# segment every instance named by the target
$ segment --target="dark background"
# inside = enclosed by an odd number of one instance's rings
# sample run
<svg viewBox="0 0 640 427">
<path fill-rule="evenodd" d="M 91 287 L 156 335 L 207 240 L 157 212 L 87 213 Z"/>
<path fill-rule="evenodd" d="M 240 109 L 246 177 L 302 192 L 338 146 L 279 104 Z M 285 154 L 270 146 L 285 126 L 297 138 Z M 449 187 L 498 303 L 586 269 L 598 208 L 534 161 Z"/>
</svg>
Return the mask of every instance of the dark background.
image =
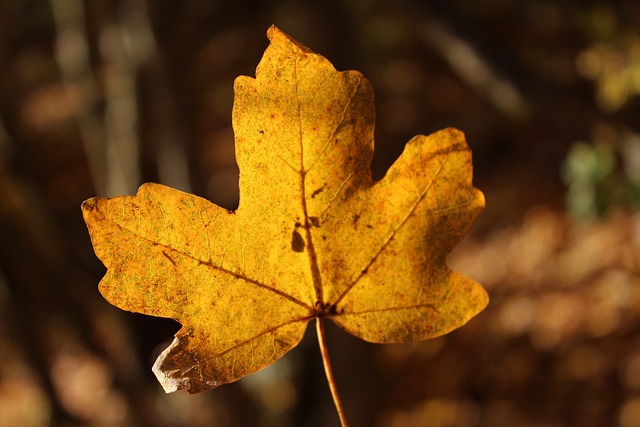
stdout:
<svg viewBox="0 0 640 427">
<path fill-rule="evenodd" d="M 337 426 L 313 333 L 277 364 L 236 383 L 197 395 L 163 393 L 149 368 L 180 326 L 176 322 L 123 312 L 107 304 L 96 290 L 104 269 L 94 255 L 80 212 L 80 202 L 90 197 L 133 193 L 143 181 L 159 182 L 198 194 L 230 209 L 237 205 L 237 173 L 230 125 L 234 77 L 253 74 L 267 43 L 265 32 L 272 23 L 329 59 L 339 69 L 357 69 L 370 79 L 376 92 L 377 124 L 374 175 L 380 178 L 411 137 L 451 126 L 464 130 L 474 153 L 474 183 L 485 192 L 488 207 L 450 259 L 450 265 L 482 282 L 493 298 L 489 307 L 466 326 L 444 337 L 416 344 L 379 346 L 365 343 L 329 326 L 330 349 L 347 413 L 353 426 L 397 427 L 536 426 L 640 426 L 640 129 L 640 3 L 633 1 L 454 0 L 444 1 L 395 0 L 301 1 L 0 0 L 0 426 Z"/>
</svg>

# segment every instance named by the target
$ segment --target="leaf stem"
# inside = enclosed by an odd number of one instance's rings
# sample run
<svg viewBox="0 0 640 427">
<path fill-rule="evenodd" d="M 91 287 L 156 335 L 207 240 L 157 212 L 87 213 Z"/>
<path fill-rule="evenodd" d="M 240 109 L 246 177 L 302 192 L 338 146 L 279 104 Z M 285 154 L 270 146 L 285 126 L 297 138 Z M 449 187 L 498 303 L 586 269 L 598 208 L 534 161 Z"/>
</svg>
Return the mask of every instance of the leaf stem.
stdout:
<svg viewBox="0 0 640 427">
<path fill-rule="evenodd" d="M 323 319 L 320 317 L 316 317 L 316 330 L 324 367 L 330 390 L 342 427 L 348 427 L 348 425 L 342 404 L 335 381 L 328 352 L 324 330 Z"/>
</svg>

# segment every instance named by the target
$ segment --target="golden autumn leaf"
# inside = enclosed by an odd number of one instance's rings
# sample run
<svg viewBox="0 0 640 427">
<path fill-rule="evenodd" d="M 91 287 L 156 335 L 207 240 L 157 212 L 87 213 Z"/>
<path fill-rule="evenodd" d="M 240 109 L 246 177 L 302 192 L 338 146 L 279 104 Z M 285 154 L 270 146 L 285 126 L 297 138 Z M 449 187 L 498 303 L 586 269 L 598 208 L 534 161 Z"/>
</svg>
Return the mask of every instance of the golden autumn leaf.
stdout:
<svg viewBox="0 0 640 427">
<path fill-rule="evenodd" d="M 253 77 L 236 78 L 233 122 L 240 175 L 240 205 L 232 213 L 202 198 L 157 184 L 144 184 L 135 196 L 89 199 L 82 206 L 96 254 L 108 269 L 99 287 L 102 294 L 111 304 L 129 311 L 175 319 L 183 325 L 172 344 L 159 357 L 153 369 L 167 392 L 185 388 L 194 393 L 231 382 L 269 365 L 299 343 L 310 319 L 328 317 L 354 336 L 376 343 L 403 343 L 442 335 L 462 325 L 487 305 L 488 295 L 476 282 L 447 268 L 446 256 L 466 232 L 484 204 L 483 194 L 472 186 L 471 153 L 461 132 L 451 129 L 413 138 L 382 180 L 373 182 L 369 168 L 373 153 L 374 107 L 372 86 L 358 71 L 337 72 L 328 61 L 274 27 L 267 32 L 271 42 Z"/>
</svg>

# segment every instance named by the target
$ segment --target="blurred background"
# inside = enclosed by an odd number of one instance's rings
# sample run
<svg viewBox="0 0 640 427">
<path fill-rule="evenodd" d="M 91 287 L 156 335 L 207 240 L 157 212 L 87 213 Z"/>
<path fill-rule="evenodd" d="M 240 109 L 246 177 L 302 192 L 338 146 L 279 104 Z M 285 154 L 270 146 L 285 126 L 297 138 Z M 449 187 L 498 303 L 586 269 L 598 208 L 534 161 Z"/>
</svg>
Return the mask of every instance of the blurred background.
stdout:
<svg viewBox="0 0 640 427">
<path fill-rule="evenodd" d="M 123 312 L 107 304 L 96 290 L 105 269 L 94 256 L 79 207 L 88 197 L 133 194 L 142 182 L 155 181 L 195 193 L 232 210 L 239 202 L 231 117 L 234 77 L 253 74 L 267 44 L 266 29 L 273 23 L 327 58 L 339 69 L 358 69 L 371 81 L 376 92 L 377 124 L 374 175 L 380 178 L 411 137 L 451 126 L 464 130 L 474 154 L 475 184 L 486 193 L 487 208 L 450 258 L 450 265 L 482 282 L 492 297 L 491 305 L 465 327 L 444 337 L 415 344 L 382 346 L 364 343 L 328 325 L 329 344 L 338 383 L 351 425 L 382 427 L 509 427 L 640 426 L 640 3 L 636 1 L 466 0 L 225 1 L 219 0 L 0 0 L 0 426 L 338 426 L 312 330 L 298 347 L 273 366 L 233 384 L 192 397 L 184 392 L 165 395 L 149 368 L 180 326 L 176 322 Z"/>
</svg>

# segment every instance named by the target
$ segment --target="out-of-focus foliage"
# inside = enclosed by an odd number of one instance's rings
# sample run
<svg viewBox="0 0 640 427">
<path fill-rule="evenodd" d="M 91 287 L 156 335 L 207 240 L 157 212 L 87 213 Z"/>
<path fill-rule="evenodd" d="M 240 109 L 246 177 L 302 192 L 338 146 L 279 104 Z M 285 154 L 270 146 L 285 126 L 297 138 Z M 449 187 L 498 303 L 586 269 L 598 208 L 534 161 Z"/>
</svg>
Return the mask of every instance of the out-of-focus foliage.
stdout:
<svg viewBox="0 0 640 427">
<path fill-rule="evenodd" d="M 640 205 L 640 136 L 627 129 L 617 129 L 606 123 L 594 124 L 593 143 L 578 142 L 572 145 L 562 166 L 562 176 L 567 186 L 566 200 L 568 209 L 576 218 L 591 219 L 604 216 L 613 208 L 626 208 L 635 211 Z"/>
<path fill-rule="evenodd" d="M 617 40 L 610 45 L 598 44 L 582 52 L 577 59 L 577 67 L 581 75 L 596 82 L 597 86 L 597 99 L 598 105 L 604 112 L 615 112 L 634 97 L 640 95 L 640 38 L 636 35 L 622 40 Z"/>
<path fill-rule="evenodd" d="M 605 182 L 615 168 L 615 158 L 611 148 L 605 145 L 591 145 L 581 142 L 572 145 L 563 168 L 563 176 L 568 185 L 567 200 L 569 210 L 578 216 L 589 217 L 603 215 L 608 205 L 608 187 Z"/>
<path fill-rule="evenodd" d="M 640 34 L 637 27 L 627 26 L 622 23 L 629 17 L 615 13 L 620 12 L 624 13 L 624 6 L 617 10 L 610 5 L 602 3 L 591 7 L 583 16 L 585 29 L 589 37 L 593 40 L 593 44 L 584 49 L 576 58 L 576 67 L 579 74 L 595 82 L 597 87 L 596 98 L 598 106 L 606 113 L 611 113 L 615 112 L 640 94 Z"/>
</svg>

